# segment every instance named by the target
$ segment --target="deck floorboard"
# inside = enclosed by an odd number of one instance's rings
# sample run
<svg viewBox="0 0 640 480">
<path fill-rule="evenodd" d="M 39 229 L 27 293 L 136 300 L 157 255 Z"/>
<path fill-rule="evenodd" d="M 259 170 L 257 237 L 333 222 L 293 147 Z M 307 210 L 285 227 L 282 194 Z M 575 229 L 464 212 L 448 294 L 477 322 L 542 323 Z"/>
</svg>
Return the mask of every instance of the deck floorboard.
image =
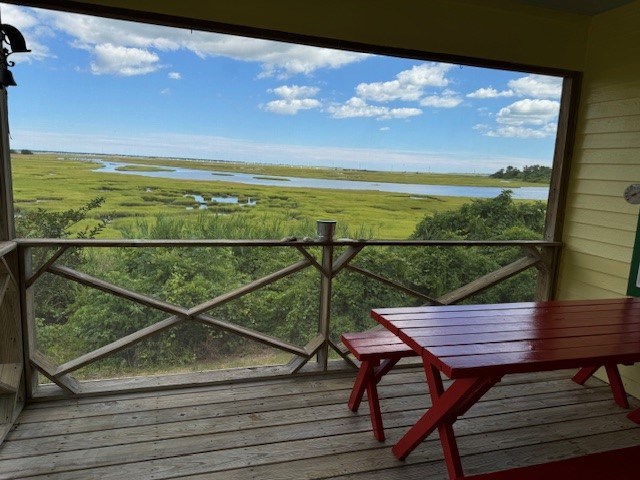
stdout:
<svg viewBox="0 0 640 480">
<path fill-rule="evenodd" d="M 430 437 L 403 462 L 396 460 L 389 449 L 420 416 L 429 404 L 422 368 L 404 368 L 388 374 L 378 388 L 388 441 L 380 443 L 373 438 L 366 402 L 356 415 L 345 406 L 355 374 L 301 377 L 156 392 L 146 392 L 35 403 L 26 408 L 0 448 L 0 479 L 172 479 L 352 479 L 445 479 L 446 473 L 437 434 Z M 583 387 L 571 381 L 571 370 L 507 376 L 454 425 L 467 475 L 640 444 L 640 428 L 626 418 L 626 411 L 614 404 L 609 386 L 593 378 Z M 640 406 L 640 401 L 630 398 L 632 408 Z"/>
</svg>

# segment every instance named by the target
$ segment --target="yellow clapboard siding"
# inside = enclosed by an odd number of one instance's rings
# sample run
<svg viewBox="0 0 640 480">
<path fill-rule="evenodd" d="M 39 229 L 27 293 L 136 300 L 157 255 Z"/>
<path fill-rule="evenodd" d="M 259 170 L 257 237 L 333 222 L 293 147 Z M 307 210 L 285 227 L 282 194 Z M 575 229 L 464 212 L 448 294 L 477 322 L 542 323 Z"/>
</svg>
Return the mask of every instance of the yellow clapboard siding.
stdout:
<svg viewBox="0 0 640 480">
<path fill-rule="evenodd" d="M 606 102 L 602 102 L 586 105 L 583 111 L 584 117 L 586 120 L 609 117 L 619 117 L 640 114 L 640 98 L 635 97 Z"/>
<path fill-rule="evenodd" d="M 637 216 L 622 213 L 606 211 L 599 211 L 591 209 L 573 208 L 570 212 L 568 222 L 576 222 L 589 225 L 594 225 L 621 230 L 636 233 Z"/>
<path fill-rule="evenodd" d="M 608 290 L 614 292 L 625 293 L 627 286 L 627 277 L 622 278 L 622 277 L 610 275 L 607 273 L 581 268 L 574 265 L 571 268 L 571 275 L 578 279 L 583 283 L 594 287 L 601 288 L 601 285 Z"/>
<path fill-rule="evenodd" d="M 560 294 L 559 299 L 592 299 L 615 298 L 624 296 L 624 292 L 618 292 L 602 286 L 593 286 L 580 281 L 580 279 L 571 277 L 569 280 L 570 288 Z M 565 277 L 562 274 L 561 277 Z"/>
<path fill-rule="evenodd" d="M 589 239 L 597 238 L 600 242 L 614 245 L 619 244 L 632 246 L 635 238 L 635 232 L 619 230 L 600 226 L 583 224 L 574 222 L 569 222 L 565 225 L 564 232 L 566 237 Z"/>
<path fill-rule="evenodd" d="M 581 126 L 579 133 L 583 135 L 596 134 L 614 134 L 628 132 L 640 132 L 640 114 L 622 117 L 611 117 L 592 119 Z"/>
<path fill-rule="evenodd" d="M 600 80 L 593 77 L 589 83 L 589 90 L 585 91 L 582 100 L 583 104 L 589 104 L 627 99 L 637 97 L 640 81 L 632 72 L 629 76 L 629 72 L 625 66 L 625 71 L 616 76 L 613 82 L 605 77 Z"/>
<path fill-rule="evenodd" d="M 626 149 L 617 149 L 613 151 L 610 149 L 597 149 L 581 150 L 577 159 L 582 164 L 592 163 L 609 164 L 613 161 L 617 164 L 622 165 L 637 165 L 639 157 L 638 149 L 630 148 Z"/>
<path fill-rule="evenodd" d="M 622 278 L 627 278 L 629 273 L 629 267 L 628 263 L 614 260 L 608 258 L 604 258 L 594 255 L 568 250 L 563 255 L 565 256 L 564 261 L 569 268 L 574 265 L 580 265 L 590 270 L 609 272 L 611 275 Z"/>
<path fill-rule="evenodd" d="M 640 136 L 638 131 L 628 131 L 624 132 L 604 133 L 583 134 L 578 135 L 577 142 L 578 148 L 587 149 L 594 148 L 607 149 L 630 148 L 636 148 L 640 149 Z M 622 121 L 626 119 L 626 117 L 621 117 Z"/>
<path fill-rule="evenodd" d="M 640 165 L 619 165 L 612 161 L 610 164 L 576 164 L 572 170 L 572 175 L 574 179 L 586 179 L 607 180 L 635 182 L 640 181 Z M 615 157 L 615 152 L 612 152 L 612 157 Z M 637 153 L 640 157 L 640 148 Z"/>
<path fill-rule="evenodd" d="M 567 221 L 571 221 L 571 208 L 579 208 L 607 212 L 612 212 L 626 214 L 637 219 L 638 210 L 638 206 L 631 205 L 624 201 L 621 196 L 600 196 L 593 194 L 578 194 L 573 190 L 571 196 L 571 207 L 567 208 L 567 212 L 565 216 Z"/>
<path fill-rule="evenodd" d="M 604 258 L 609 258 L 613 260 L 629 263 L 631 258 L 631 248 L 629 247 L 604 243 L 596 240 L 588 239 L 584 239 L 576 237 L 569 237 L 564 240 L 566 250 L 572 250 L 588 254 L 592 254 L 597 253 Z"/>
<path fill-rule="evenodd" d="M 620 181 L 622 180 L 597 180 L 581 179 L 574 187 L 574 193 L 579 194 L 605 196 L 617 198 L 621 198 L 624 191 L 631 182 L 628 180 Z"/>
</svg>

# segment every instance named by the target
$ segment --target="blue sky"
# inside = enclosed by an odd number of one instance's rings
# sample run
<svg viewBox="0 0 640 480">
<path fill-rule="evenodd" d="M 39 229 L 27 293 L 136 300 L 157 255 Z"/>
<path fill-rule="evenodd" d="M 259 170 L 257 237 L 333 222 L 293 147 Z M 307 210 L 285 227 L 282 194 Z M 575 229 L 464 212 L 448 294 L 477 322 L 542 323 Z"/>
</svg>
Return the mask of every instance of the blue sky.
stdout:
<svg viewBox="0 0 640 480">
<path fill-rule="evenodd" d="M 20 28 L 33 52 L 10 57 L 18 63 L 12 70 L 19 86 L 9 88 L 11 147 L 22 149 L 195 158 L 402 171 L 490 173 L 508 165 L 552 164 L 561 84 L 559 78 L 349 52 L 89 17 L 1 4 L 2 21 Z"/>
</svg>

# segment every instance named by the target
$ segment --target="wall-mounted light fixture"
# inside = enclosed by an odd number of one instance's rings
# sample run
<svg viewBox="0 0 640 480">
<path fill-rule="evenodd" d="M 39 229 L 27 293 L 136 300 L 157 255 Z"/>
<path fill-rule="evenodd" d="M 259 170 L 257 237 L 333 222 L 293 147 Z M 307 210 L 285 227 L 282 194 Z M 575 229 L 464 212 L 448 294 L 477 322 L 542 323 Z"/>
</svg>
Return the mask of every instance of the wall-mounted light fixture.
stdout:
<svg viewBox="0 0 640 480">
<path fill-rule="evenodd" d="M 18 29 L 8 24 L 0 24 L 1 43 L 0 48 L 0 87 L 15 86 L 16 84 L 12 72 L 7 68 L 15 66 L 15 62 L 7 60 L 10 54 L 17 53 L 26 53 L 32 51 L 27 49 L 24 37 Z"/>
</svg>

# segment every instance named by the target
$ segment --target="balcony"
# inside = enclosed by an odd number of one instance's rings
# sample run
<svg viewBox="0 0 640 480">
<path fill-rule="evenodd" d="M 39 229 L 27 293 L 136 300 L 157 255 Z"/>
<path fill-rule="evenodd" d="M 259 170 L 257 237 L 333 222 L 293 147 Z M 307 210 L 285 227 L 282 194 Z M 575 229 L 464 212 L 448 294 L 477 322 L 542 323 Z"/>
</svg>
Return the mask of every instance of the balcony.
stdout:
<svg viewBox="0 0 640 480">
<path fill-rule="evenodd" d="M 334 240 L 328 226 L 320 223 L 318 239 L 271 241 L 182 241 L 25 239 L 6 243 L 2 251 L 4 328 L 5 334 L 2 405 L 6 413 L 2 434 L 6 436 L 0 448 L 0 478 L 151 478 L 447 478 L 437 434 L 430 437 L 404 462 L 397 461 L 389 448 L 419 418 L 430 402 L 421 366 L 408 361 L 385 377 L 379 389 L 387 434 L 385 444 L 374 440 L 366 405 L 355 415 L 345 405 L 355 376 L 354 363 L 336 339 L 340 332 L 331 319 L 334 280 L 347 271 L 426 304 L 455 304 L 531 268 L 538 272 L 538 295 L 543 299 L 549 288 L 560 243 L 540 241 L 483 242 Z M 504 469 L 637 444 L 640 440 L 640 431 L 612 400 L 609 386 L 594 378 L 583 387 L 571 381 L 572 371 L 508 376 L 455 424 L 466 474 Z M 300 256 L 292 262 L 194 306 L 178 305 L 64 265 L 67 251 L 105 249 L 228 249 L 232 248 L 286 250 Z M 73 377 L 82 370 L 179 324 L 199 323 L 271 347 L 291 357 L 284 364 L 170 375 L 94 380 Z M 76 284 L 151 310 L 164 318 L 77 357 L 57 362 L 38 346 L 37 285 L 44 276 Z M 361 251 L 381 248 L 409 249 L 486 248 L 519 252 L 510 262 L 438 297 L 410 287 L 383 271 L 373 271 L 358 261 Z M 307 268 L 316 278 L 317 330 L 304 345 L 218 317 L 215 308 L 262 289 Z M 637 400 L 631 399 L 632 408 L 640 406 Z"/>
<path fill-rule="evenodd" d="M 26 407 L 0 449 L 0 478 L 110 479 L 115 478 L 299 479 L 308 478 L 390 479 L 447 478 L 438 437 L 434 434 L 403 462 L 394 459 L 390 447 L 423 412 L 429 402 L 422 368 L 397 368 L 383 380 L 379 390 L 387 435 L 386 443 L 378 443 L 372 435 L 366 403 L 356 415 L 348 410 L 346 404 L 354 376 L 352 372 L 317 374 L 233 384 L 100 396 L 33 403 Z M 547 461 L 640 443 L 640 430 L 611 399 L 611 390 L 602 382 L 591 378 L 585 387 L 572 383 L 570 370 L 507 377 L 455 424 L 465 470 L 467 474 Z M 633 409 L 640 403 L 631 399 Z"/>
</svg>

